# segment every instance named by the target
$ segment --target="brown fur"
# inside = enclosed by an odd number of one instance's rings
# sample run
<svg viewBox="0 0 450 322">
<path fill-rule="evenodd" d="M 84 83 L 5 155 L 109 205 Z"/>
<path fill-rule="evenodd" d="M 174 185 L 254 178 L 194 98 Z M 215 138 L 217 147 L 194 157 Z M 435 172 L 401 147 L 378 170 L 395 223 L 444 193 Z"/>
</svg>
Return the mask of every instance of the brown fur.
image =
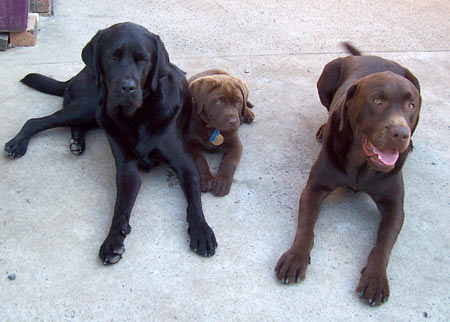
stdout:
<svg viewBox="0 0 450 322">
<path fill-rule="evenodd" d="M 218 196 L 223 196 L 229 193 L 234 173 L 242 154 L 242 145 L 238 133 L 238 129 L 242 121 L 246 123 L 252 122 L 254 118 L 253 112 L 248 108 L 253 106 L 248 100 L 249 89 L 242 79 L 231 76 L 226 71 L 219 69 L 212 69 L 194 75 L 188 79 L 190 93 L 193 100 L 193 110 L 186 135 L 186 141 L 196 161 L 201 177 L 201 187 L 203 192 L 211 191 Z M 223 149 L 225 152 L 216 177 L 211 174 L 207 161 L 200 153 L 198 149 L 204 149 L 210 152 L 215 152 Z M 219 130 L 224 139 L 224 143 L 219 146 L 213 145 L 209 139 L 215 129 Z"/>
<path fill-rule="evenodd" d="M 374 56 L 350 56 L 336 59 L 326 65 L 317 84 L 321 102 L 330 112 L 328 122 L 320 127 L 317 133 L 318 140 L 324 142 L 318 157 L 312 168 L 305 188 L 300 199 L 298 223 L 295 239 L 290 249 L 281 256 L 275 268 L 277 276 L 283 283 L 294 283 L 304 280 L 314 241 L 314 226 L 318 217 L 321 202 L 337 187 L 347 187 L 355 191 L 364 191 L 374 200 L 380 212 L 381 217 L 376 244 L 370 253 L 366 266 L 363 270 L 357 290 L 363 300 L 367 300 L 370 305 L 379 305 L 390 297 L 386 268 L 391 251 L 402 226 L 404 214 L 403 208 L 404 190 L 401 170 L 412 144 L 411 137 L 418 123 L 421 100 L 419 83 L 411 72 L 397 63 Z M 378 156 L 395 155 L 399 155 L 395 163 L 379 161 Z M 347 48 L 353 55 L 360 52 L 347 44 Z"/>
</svg>

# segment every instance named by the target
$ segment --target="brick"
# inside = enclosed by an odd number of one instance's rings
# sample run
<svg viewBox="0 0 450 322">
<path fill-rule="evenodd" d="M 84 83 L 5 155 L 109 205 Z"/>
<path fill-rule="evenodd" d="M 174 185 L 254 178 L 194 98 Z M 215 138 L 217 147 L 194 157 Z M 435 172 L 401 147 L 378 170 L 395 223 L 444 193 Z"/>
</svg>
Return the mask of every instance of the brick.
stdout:
<svg viewBox="0 0 450 322">
<path fill-rule="evenodd" d="M 50 14 L 51 12 L 51 0 L 30 0 L 30 9 L 32 12 L 44 14 Z"/>
<path fill-rule="evenodd" d="M 8 47 L 9 33 L 0 33 L 0 49 L 1 51 L 5 51 Z"/>
<path fill-rule="evenodd" d="M 28 19 L 28 21 L 27 30 L 23 32 L 11 32 L 10 35 L 10 42 L 13 47 L 20 46 L 34 46 L 36 42 L 37 30 L 38 14 L 29 14 Z"/>
</svg>

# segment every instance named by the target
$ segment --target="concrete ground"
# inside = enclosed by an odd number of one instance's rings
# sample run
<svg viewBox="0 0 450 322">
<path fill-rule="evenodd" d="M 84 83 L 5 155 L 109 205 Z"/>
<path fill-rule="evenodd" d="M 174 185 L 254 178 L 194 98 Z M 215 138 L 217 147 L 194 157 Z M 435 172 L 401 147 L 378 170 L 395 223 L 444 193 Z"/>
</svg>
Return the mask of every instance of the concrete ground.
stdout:
<svg viewBox="0 0 450 322">
<path fill-rule="evenodd" d="M 185 218 L 185 201 L 177 181 L 168 167 L 160 167 L 147 174 L 143 173 L 143 184 L 131 218 L 132 232 L 125 242 L 127 251 L 119 264 L 105 268 L 98 257 L 98 250 L 109 229 L 115 193 L 113 160 L 106 140 L 100 129 L 87 134 L 87 150 L 80 158 L 69 153 L 69 129 L 55 129 L 39 134 L 31 141 L 26 155 L 15 162 L 0 156 L 0 320 L 5 321 L 249 321 L 320 321 L 339 320 L 420 321 L 425 320 L 446 321 L 450 320 L 450 219 L 449 168 L 450 106 L 450 2 L 443 0 L 390 0 L 370 1 L 288 0 L 284 1 L 252 0 L 206 1 L 86 0 L 70 1 L 54 0 L 55 17 L 41 17 L 37 46 L 28 48 L 15 48 L 0 53 L 1 78 L 0 95 L 0 142 L 5 143 L 16 134 L 27 119 L 47 115 L 60 108 L 62 100 L 27 88 L 18 82 L 26 73 L 37 72 L 67 80 L 82 68 L 81 50 L 97 30 L 117 22 L 132 21 L 143 25 L 163 39 L 174 63 L 190 74 L 214 67 L 224 68 L 247 81 L 256 116 L 255 123 L 240 128 L 244 151 L 230 194 L 222 199 L 204 193 L 203 206 L 208 222 L 215 231 L 219 246 L 213 258 L 201 258 L 189 250 Z M 309 170 L 320 148 L 314 137 L 315 130 L 328 118 L 316 92 L 316 83 L 324 64 L 344 54 L 338 43 L 348 39 L 364 52 L 395 60 L 410 69 L 421 81 L 423 101 L 421 120 L 414 137 L 415 149 L 404 166 L 406 219 L 387 268 L 392 297 L 380 308 L 373 308 L 360 301 L 355 291 L 361 270 L 374 243 L 379 217 L 375 206 L 366 195 L 338 190 L 327 199 L 316 227 L 316 241 L 306 279 L 301 285 L 283 286 L 276 280 L 273 270 L 280 255 L 289 247 L 295 232 L 299 195 L 305 184 Z M 214 156 L 209 159 L 215 168 L 221 158 Z M 14 281 L 7 279 L 9 274 L 17 274 Z"/>
</svg>

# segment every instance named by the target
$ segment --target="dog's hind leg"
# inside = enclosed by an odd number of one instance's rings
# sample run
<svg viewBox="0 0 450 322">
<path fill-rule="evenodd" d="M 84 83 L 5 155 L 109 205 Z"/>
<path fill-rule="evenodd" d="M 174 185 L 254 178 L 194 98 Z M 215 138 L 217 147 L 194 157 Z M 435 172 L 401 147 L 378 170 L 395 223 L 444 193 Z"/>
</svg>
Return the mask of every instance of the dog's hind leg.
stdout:
<svg viewBox="0 0 450 322">
<path fill-rule="evenodd" d="M 32 136 L 40 132 L 51 128 L 73 126 L 84 126 L 95 122 L 95 115 L 93 109 L 85 108 L 78 106 L 78 104 L 69 104 L 67 107 L 48 116 L 40 118 L 30 119 L 26 122 L 18 134 L 11 140 L 5 144 L 4 150 L 7 157 L 13 159 L 23 156 L 26 152 L 28 143 Z"/>
<path fill-rule="evenodd" d="M 84 127 L 72 126 L 71 129 L 70 150 L 72 154 L 76 155 L 80 155 L 84 152 L 85 148 L 85 131 L 86 131 Z"/>
</svg>

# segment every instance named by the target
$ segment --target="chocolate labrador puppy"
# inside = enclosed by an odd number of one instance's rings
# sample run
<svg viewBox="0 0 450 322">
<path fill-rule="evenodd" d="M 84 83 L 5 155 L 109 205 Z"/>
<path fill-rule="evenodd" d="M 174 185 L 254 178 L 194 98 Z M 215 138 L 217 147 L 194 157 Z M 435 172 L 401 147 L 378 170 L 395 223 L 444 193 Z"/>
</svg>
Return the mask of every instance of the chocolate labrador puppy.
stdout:
<svg viewBox="0 0 450 322">
<path fill-rule="evenodd" d="M 100 249 L 99 255 L 104 264 L 114 264 L 120 260 L 125 250 L 124 243 L 125 238 L 130 232 L 129 218 L 141 184 L 138 168 L 149 169 L 161 162 L 165 162 L 176 172 L 188 203 L 187 210 L 188 231 L 191 249 L 203 256 L 212 256 L 215 252 L 217 244 L 214 234 L 204 218 L 201 201 L 200 179 L 196 165 L 185 144 L 183 137 L 191 111 L 191 100 L 186 79 L 182 71 L 169 62 L 169 56 L 160 38 L 143 27 L 132 23 L 121 23 L 99 31 L 85 47 L 82 52 L 82 58 L 86 66 L 79 74 L 65 82 L 60 82 L 39 74 L 29 74 L 21 81 L 31 87 L 50 94 L 64 96 L 63 109 L 49 116 L 28 120 L 15 138 L 5 144 L 6 156 L 13 159 L 25 154 L 29 140 L 36 133 L 54 127 L 68 126 L 72 127 L 71 151 L 76 154 L 82 153 L 85 147 L 84 134 L 88 129 L 99 126 L 104 130 L 109 141 L 116 165 L 116 182 L 117 194 L 111 228 L 107 237 Z"/>
<path fill-rule="evenodd" d="M 349 52 L 355 55 L 336 59 L 326 65 L 317 84 L 320 100 L 329 112 L 328 122 L 318 130 L 317 138 L 323 141 L 323 146 L 311 170 L 306 186 L 301 195 L 296 236 L 290 249 L 281 256 L 275 268 L 277 276 L 283 283 L 296 283 L 305 279 L 306 270 L 310 261 L 310 254 L 314 240 L 314 226 L 318 216 L 321 202 L 337 187 L 346 187 L 356 191 L 364 191 L 374 200 L 380 212 L 381 217 L 376 244 L 370 253 L 356 290 L 371 305 L 379 305 L 390 297 L 386 269 L 391 251 L 402 226 L 404 215 L 403 207 L 404 191 L 402 174 L 401 170 L 411 146 L 411 137 L 418 123 L 421 101 L 419 82 L 409 70 L 392 61 L 374 56 L 362 56 L 355 48 L 348 44 L 344 44 Z"/>
<path fill-rule="evenodd" d="M 249 91 L 247 85 L 242 79 L 231 76 L 226 71 L 219 69 L 212 69 L 194 75 L 188 79 L 189 88 L 193 101 L 193 110 L 185 137 L 196 162 L 201 178 L 201 188 L 203 192 L 211 191 L 217 196 L 223 196 L 229 193 L 235 171 L 241 157 L 243 148 L 238 133 L 238 129 L 242 121 L 246 123 L 252 122 L 255 114 L 248 108 L 253 106 L 248 100 Z M 211 173 L 206 159 L 200 154 L 199 149 L 203 149 L 213 153 L 224 149 L 224 155 L 215 178 Z"/>
</svg>

